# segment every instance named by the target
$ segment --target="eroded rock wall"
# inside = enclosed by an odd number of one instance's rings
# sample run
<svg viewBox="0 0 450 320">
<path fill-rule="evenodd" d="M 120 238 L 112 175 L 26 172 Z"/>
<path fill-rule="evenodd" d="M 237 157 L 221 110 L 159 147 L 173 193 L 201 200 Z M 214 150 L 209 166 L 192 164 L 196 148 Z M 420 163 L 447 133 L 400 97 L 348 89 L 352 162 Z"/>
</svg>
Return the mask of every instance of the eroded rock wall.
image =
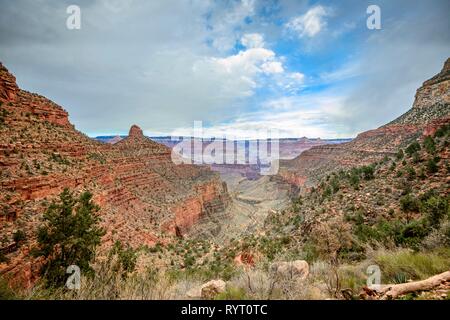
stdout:
<svg viewBox="0 0 450 320">
<path fill-rule="evenodd" d="M 30 281 L 35 270 L 29 266 L 32 261 L 28 254 L 34 244 L 35 234 L 45 210 L 64 188 L 69 188 L 77 194 L 88 189 L 94 196 L 94 201 L 101 206 L 102 224 L 106 231 L 101 248 L 107 248 L 118 240 L 135 247 L 170 241 L 179 230 L 181 236 L 205 214 L 214 214 L 227 206 L 228 196 L 226 188 L 215 173 L 205 167 L 189 165 L 176 165 L 172 163 L 170 149 L 145 137 L 137 125 L 132 126 L 128 137 L 113 144 L 104 144 L 91 139 L 78 131 L 70 124 L 67 111 L 48 99 L 19 89 L 14 78 L 4 66 L 0 66 L 0 248 L 7 256 L 9 263 L 0 265 L 0 272 L 7 272 Z M 25 232 L 28 240 L 19 248 L 14 246 L 12 235 L 19 229 Z"/>
</svg>

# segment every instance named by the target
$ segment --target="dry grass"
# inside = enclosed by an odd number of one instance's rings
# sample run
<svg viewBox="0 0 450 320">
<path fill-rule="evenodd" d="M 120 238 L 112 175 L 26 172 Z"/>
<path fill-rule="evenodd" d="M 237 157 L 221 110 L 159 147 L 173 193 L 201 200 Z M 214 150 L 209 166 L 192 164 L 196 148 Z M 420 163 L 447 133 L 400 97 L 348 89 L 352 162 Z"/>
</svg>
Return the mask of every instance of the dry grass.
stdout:
<svg viewBox="0 0 450 320">
<path fill-rule="evenodd" d="M 386 284 L 426 278 L 433 275 L 450 269 L 450 248 L 443 248 L 430 252 L 415 252 L 405 249 L 390 250 L 379 248 L 368 252 L 369 258 L 356 264 L 341 264 L 337 269 L 339 280 L 339 287 L 335 282 L 335 268 L 325 261 L 316 261 L 310 265 L 310 276 L 305 280 L 300 280 L 290 277 L 279 277 L 270 272 L 270 261 L 260 261 L 252 268 L 237 268 L 235 274 L 227 283 L 227 290 L 216 299 L 235 300 L 259 300 L 263 299 L 280 300 L 317 300 L 342 298 L 341 289 L 349 290 L 353 296 L 357 296 L 361 289 L 366 283 L 367 276 L 366 271 L 368 266 L 372 264 L 379 264 L 382 274 L 382 283 Z M 177 277 L 173 277 L 170 273 L 160 270 L 151 269 L 143 270 L 126 275 L 112 262 L 97 263 L 95 277 L 82 277 L 81 290 L 58 289 L 54 290 L 47 289 L 39 284 L 21 296 L 26 299 L 58 299 L 95 300 L 114 300 L 129 299 L 133 300 L 178 299 L 191 299 L 186 295 L 191 289 L 198 288 L 206 281 L 197 275 L 182 271 Z"/>
<path fill-rule="evenodd" d="M 380 250 L 375 253 L 374 260 L 380 267 L 382 274 L 382 281 L 385 283 L 390 283 L 403 282 L 406 280 L 421 280 L 445 271 L 450 270 L 450 248 L 444 248 L 428 252 L 416 252 L 406 249 L 402 249 L 394 251 L 388 251 Z"/>
</svg>

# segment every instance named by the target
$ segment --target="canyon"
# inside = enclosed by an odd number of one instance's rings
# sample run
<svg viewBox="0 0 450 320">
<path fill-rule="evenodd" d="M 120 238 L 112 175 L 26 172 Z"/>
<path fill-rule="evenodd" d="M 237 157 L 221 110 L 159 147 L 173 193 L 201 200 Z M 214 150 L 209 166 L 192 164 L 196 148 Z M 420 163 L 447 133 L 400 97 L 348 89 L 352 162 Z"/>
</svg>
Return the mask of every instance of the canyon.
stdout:
<svg viewBox="0 0 450 320">
<path fill-rule="evenodd" d="M 394 157 L 399 149 L 426 135 L 434 134 L 438 128 L 450 122 L 450 58 L 440 73 L 423 84 L 417 91 L 416 98 L 411 110 L 393 121 L 377 129 L 361 133 L 354 140 L 284 139 L 280 140 L 280 170 L 277 175 L 261 176 L 258 165 L 243 164 L 206 165 L 174 164 L 171 158 L 173 142 L 164 137 L 148 139 L 137 125 L 132 125 L 127 136 L 100 137 L 93 139 L 76 130 L 69 120 L 69 115 L 63 108 L 44 97 L 19 89 L 15 78 L 4 66 L 0 64 L 0 236 L 0 251 L 9 260 L 0 264 L 0 274 L 7 274 L 26 286 L 31 286 L 37 278 L 39 266 L 30 254 L 36 243 L 35 235 L 43 214 L 50 203 L 55 200 L 65 187 L 77 193 L 88 190 L 94 195 L 94 201 L 101 206 L 101 223 L 106 231 L 99 252 L 105 251 L 118 241 L 135 248 L 169 244 L 180 239 L 207 239 L 219 247 L 234 240 L 265 233 L 264 226 L 268 216 L 275 216 L 284 211 L 301 192 L 308 191 L 330 172 L 376 162 L 386 157 Z M 20 247 L 13 241 L 13 235 L 19 230 L 25 232 L 26 240 Z"/>
<path fill-rule="evenodd" d="M 63 108 L 42 96 L 22 90 L 17 86 L 15 78 L 4 66 L 0 65 L 0 206 L 0 249 L 10 262 L 0 264 L 0 273 L 11 274 L 29 284 L 33 281 L 37 268 L 29 254 L 35 243 L 35 234 L 43 213 L 48 205 L 57 198 L 65 187 L 77 193 L 87 190 L 94 195 L 94 201 L 101 206 L 100 214 L 106 233 L 102 240 L 102 247 L 107 248 L 118 240 L 133 247 L 148 246 L 169 241 L 174 236 L 183 237 L 202 216 L 218 214 L 227 209 L 230 199 L 226 185 L 220 179 L 218 174 L 203 166 L 172 164 L 170 149 L 145 137 L 139 126 L 133 125 L 127 137 L 112 145 L 96 141 L 79 132 L 69 121 L 68 114 Z M 27 241 L 19 247 L 14 245 L 12 236 L 18 229 L 25 233 Z"/>
</svg>

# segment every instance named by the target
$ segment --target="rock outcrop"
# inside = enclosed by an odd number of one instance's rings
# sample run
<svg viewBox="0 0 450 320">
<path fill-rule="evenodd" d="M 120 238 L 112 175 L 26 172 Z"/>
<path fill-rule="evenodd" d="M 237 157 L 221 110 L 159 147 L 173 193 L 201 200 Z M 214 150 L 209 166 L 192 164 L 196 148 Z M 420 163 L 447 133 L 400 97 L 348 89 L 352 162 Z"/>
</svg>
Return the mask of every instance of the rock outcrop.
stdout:
<svg viewBox="0 0 450 320">
<path fill-rule="evenodd" d="M 271 265 L 271 271 L 276 275 L 274 276 L 278 277 L 303 280 L 307 278 L 309 274 L 309 266 L 307 262 L 303 260 L 295 260 L 297 261 L 283 262 L 276 262 Z"/>
<path fill-rule="evenodd" d="M 8 71 L 3 65 L 0 61 L 0 101 L 15 101 L 18 93 L 19 89 L 16 83 L 16 78 L 10 73 Z"/>
<path fill-rule="evenodd" d="M 204 299 L 209 299 L 207 300 L 214 299 L 218 294 L 223 293 L 226 289 L 226 284 L 223 280 L 219 279 L 220 280 L 212 280 L 205 284 L 201 286 L 201 297 Z"/>
<path fill-rule="evenodd" d="M 172 162 L 170 149 L 145 137 L 141 129 L 135 125 L 130 128 L 129 136 L 113 144 L 105 144 L 91 139 L 75 129 L 68 120 L 68 113 L 58 105 L 43 97 L 18 89 L 14 78 L 4 66 L 0 66 L 0 250 L 11 247 L 13 233 L 19 230 L 25 231 L 28 241 L 19 249 L 9 250 L 6 254 L 10 262 L 0 266 L 0 271 L 14 274 L 25 273 L 29 281 L 34 271 L 25 266 L 31 261 L 27 252 L 33 247 L 35 231 L 46 208 L 65 187 L 78 192 L 89 190 L 94 194 L 94 201 L 101 206 L 102 223 L 107 232 L 101 245 L 106 248 L 119 240 L 134 247 L 168 242 L 175 235 L 182 236 L 204 215 L 212 215 L 226 208 L 229 197 L 225 185 L 220 181 L 218 174 L 205 167 L 190 165 L 176 165 Z"/>
<path fill-rule="evenodd" d="M 412 141 L 424 135 L 431 135 L 441 126 L 450 122 L 450 57 L 445 63 L 441 72 L 424 83 L 417 91 L 414 104 L 410 110 L 393 121 L 377 129 L 361 133 L 351 142 L 341 144 L 318 146 L 307 150 L 293 160 L 281 161 L 280 166 L 280 176 L 286 180 L 299 186 L 310 186 L 315 184 L 319 179 L 337 168 L 346 168 L 358 165 L 368 164 L 381 159 L 386 155 L 392 155 Z"/>
</svg>

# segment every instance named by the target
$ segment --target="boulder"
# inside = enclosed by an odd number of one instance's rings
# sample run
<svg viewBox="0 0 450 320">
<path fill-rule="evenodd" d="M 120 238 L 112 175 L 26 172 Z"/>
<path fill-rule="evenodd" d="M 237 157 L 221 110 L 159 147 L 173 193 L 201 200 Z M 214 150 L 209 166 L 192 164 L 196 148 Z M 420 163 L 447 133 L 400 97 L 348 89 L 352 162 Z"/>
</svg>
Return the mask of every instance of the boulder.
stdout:
<svg viewBox="0 0 450 320">
<path fill-rule="evenodd" d="M 226 287 L 226 283 L 222 280 L 221 279 L 217 280 L 212 280 L 206 283 L 201 286 L 201 298 L 206 299 L 213 299 L 219 294 L 225 291 Z"/>
<path fill-rule="evenodd" d="M 306 279 L 309 274 L 309 266 L 307 262 L 303 260 L 295 260 L 297 261 L 285 262 L 276 262 L 271 265 L 271 271 L 277 276 L 286 278 L 286 277 L 299 279 L 302 280 Z"/>
</svg>

